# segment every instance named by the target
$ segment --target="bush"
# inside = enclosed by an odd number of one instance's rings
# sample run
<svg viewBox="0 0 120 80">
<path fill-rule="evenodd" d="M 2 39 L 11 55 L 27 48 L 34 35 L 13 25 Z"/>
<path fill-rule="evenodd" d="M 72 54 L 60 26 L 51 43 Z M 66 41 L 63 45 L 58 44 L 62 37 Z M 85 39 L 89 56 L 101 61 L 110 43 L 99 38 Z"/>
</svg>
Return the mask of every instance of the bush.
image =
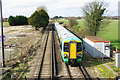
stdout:
<svg viewBox="0 0 120 80">
<path fill-rule="evenodd" d="M 33 28 L 34 26 L 37 31 L 40 27 L 44 27 L 42 28 L 45 29 L 49 22 L 49 16 L 45 10 L 43 9 L 39 10 L 41 11 L 36 11 L 32 14 L 28 20 L 29 24 L 33 26 Z"/>
<path fill-rule="evenodd" d="M 16 24 L 15 21 L 15 17 L 11 16 L 10 16 L 8 20 L 10 26 L 14 26 Z"/>
<path fill-rule="evenodd" d="M 38 11 L 35 11 L 30 17 L 28 20 L 29 24 L 33 26 L 33 28 L 34 26 L 37 31 L 38 29 L 39 27 L 40 29 L 39 21 L 40 23 L 39 19 L 40 21 L 39 17 L 40 19 L 40 15 Z"/>
<path fill-rule="evenodd" d="M 83 30 L 83 28 L 82 27 L 78 27 L 78 32 L 82 32 Z"/>
<path fill-rule="evenodd" d="M 77 29 L 79 27 L 76 25 L 71 26 L 75 29 Z"/>
<path fill-rule="evenodd" d="M 75 18 L 69 18 L 68 20 L 70 28 L 71 27 L 73 27 L 73 26 L 78 24 L 78 23 Z"/>
<path fill-rule="evenodd" d="M 8 21 L 10 25 L 10 26 L 23 25 L 27 25 L 28 23 L 27 18 L 24 16 L 19 16 L 13 17 L 15 16 L 10 16 L 8 20 Z"/>
<path fill-rule="evenodd" d="M 26 17 L 22 16 L 16 16 L 16 25 L 27 25 L 28 23 L 28 21 Z"/>
</svg>

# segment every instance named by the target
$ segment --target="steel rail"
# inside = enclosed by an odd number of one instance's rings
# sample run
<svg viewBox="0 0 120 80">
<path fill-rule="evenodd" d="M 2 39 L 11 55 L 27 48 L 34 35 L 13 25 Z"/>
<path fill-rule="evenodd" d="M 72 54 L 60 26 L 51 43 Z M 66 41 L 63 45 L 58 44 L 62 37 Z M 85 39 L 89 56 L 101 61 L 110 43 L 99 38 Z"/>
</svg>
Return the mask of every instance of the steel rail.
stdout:
<svg viewBox="0 0 120 80">
<path fill-rule="evenodd" d="M 51 65 L 52 63 L 51 69 L 52 67 L 51 72 L 51 79 L 54 79 L 52 78 L 56 79 L 57 71 L 56 60 L 55 47 L 54 32 L 54 27 L 52 23 L 52 57 L 51 61 L 52 59 L 51 63 L 52 61 Z"/>
<path fill-rule="evenodd" d="M 68 76 L 69 80 L 72 80 L 72 77 L 70 71 L 68 64 L 65 64 L 67 71 Z"/>
<path fill-rule="evenodd" d="M 44 49 L 42 58 L 40 66 L 39 71 L 37 78 L 37 80 L 40 80 L 40 74 L 41 72 L 44 59 L 46 49 L 48 40 L 49 35 L 49 31 L 46 39 L 46 40 Z"/>
<path fill-rule="evenodd" d="M 53 49 L 54 53 L 53 54 L 54 66 L 54 76 L 58 75 L 57 74 L 57 67 L 56 63 L 57 63 L 56 59 L 55 46 L 54 33 L 54 26 L 53 29 Z"/>
<path fill-rule="evenodd" d="M 51 80 L 53 80 L 53 71 L 54 73 L 53 69 L 54 71 L 53 66 L 53 32 L 52 30 L 51 40 L 52 38 L 51 43 L 52 47 L 51 48 L 52 52 L 51 53 Z"/>
<path fill-rule="evenodd" d="M 85 79 L 86 80 L 91 80 L 91 79 L 88 73 L 84 67 L 83 65 L 79 65 L 79 68 L 83 75 Z"/>
</svg>

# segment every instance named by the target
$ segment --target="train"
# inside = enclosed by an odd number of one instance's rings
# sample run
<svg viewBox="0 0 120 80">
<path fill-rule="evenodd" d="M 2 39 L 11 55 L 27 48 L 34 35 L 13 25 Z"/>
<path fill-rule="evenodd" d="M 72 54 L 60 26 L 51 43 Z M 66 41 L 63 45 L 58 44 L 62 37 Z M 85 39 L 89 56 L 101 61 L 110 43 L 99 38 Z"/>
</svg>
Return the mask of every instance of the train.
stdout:
<svg viewBox="0 0 120 80">
<path fill-rule="evenodd" d="M 61 55 L 64 62 L 64 63 L 69 64 L 73 65 L 71 64 L 77 64 L 81 63 L 83 55 L 83 43 L 81 39 L 80 39 L 64 27 L 57 22 L 55 22 L 55 30 L 58 41 L 59 46 L 60 46 Z"/>
</svg>

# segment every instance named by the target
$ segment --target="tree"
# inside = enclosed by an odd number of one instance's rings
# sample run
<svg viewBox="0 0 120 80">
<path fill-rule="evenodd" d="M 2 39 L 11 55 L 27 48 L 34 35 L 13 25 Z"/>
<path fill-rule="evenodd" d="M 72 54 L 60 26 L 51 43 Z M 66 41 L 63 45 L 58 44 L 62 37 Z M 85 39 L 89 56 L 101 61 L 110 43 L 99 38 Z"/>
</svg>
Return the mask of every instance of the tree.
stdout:
<svg viewBox="0 0 120 80">
<path fill-rule="evenodd" d="M 49 22 L 49 16 L 45 10 L 43 9 L 42 8 L 39 12 L 40 16 L 41 21 L 40 19 L 40 24 L 43 28 L 44 29 L 45 29 Z"/>
<path fill-rule="evenodd" d="M 37 6 L 37 11 L 41 11 L 39 10 L 44 9 L 47 13 L 47 8 L 44 6 L 39 6 L 38 8 Z"/>
<path fill-rule="evenodd" d="M 37 31 L 40 27 L 39 23 L 40 21 L 39 17 L 40 19 L 40 15 L 38 11 L 35 11 L 31 16 L 28 21 L 30 24 L 31 26 L 32 24 L 33 28 L 34 26 Z"/>
<path fill-rule="evenodd" d="M 56 19 L 56 22 L 59 17 L 57 16 L 56 16 L 53 18 Z"/>
<path fill-rule="evenodd" d="M 68 18 L 69 26 L 72 27 L 75 25 L 79 24 L 78 23 L 76 20 L 76 18 Z"/>
<path fill-rule="evenodd" d="M 79 17 L 78 15 L 77 19 L 81 19 L 80 15 Z"/>
<path fill-rule="evenodd" d="M 15 24 L 15 17 L 11 16 L 8 18 L 8 21 L 10 26 L 14 26 Z"/>
<path fill-rule="evenodd" d="M 37 31 L 40 27 L 44 27 L 42 28 L 45 29 L 49 22 L 49 16 L 45 10 L 44 9 L 40 9 L 42 10 L 36 11 L 30 16 L 30 17 L 28 21 L 31 26 L 32 24 L 33 28 L 34 26 Z"/>
<path fill-rule="evenodd" d="M 23 16 L 19 16 L 21 15 L 15 17 L 11 16 L 9 17 L 8 21 L 11 26 L 22 25 L 27 25 L 28 24 L 27 17 Z"/>
<path fill-rule="evenodd" d="M 102 22 L 103 18 L 102 16 L 106 10 L 106 8 L 103 2 L 98 2 L 94 1 L 96 2 L 92 2 L 85 6 L 82 10 L 83 10 L 83 14 L 85 15 L 85 25 L 90 33 L 95 36 L 96 36 L 98 31 L 99 31 L 100 26 L 103 21 Z"/>
<path fill-rule="evenodd" d="M 28 21 L 26 17 L 24 16 L 18 15 L 20 16 L 16 16 L 15 21 L 16 19 L 16 25 L 27 25 L 28 23 Z"/>
<path fill-rule="evenodd" d="M 59 18 L 64 18 L 61 16 L 59 16 Z"/>
</svg>

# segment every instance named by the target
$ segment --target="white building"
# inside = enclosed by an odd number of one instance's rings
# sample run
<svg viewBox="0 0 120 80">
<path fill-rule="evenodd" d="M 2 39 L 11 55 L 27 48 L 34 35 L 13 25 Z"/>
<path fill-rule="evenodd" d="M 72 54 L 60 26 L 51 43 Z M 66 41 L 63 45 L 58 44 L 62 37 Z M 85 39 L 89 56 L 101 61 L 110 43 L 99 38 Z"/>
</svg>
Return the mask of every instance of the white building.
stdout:
<svg viewBox="0 0 120 80">
<path fill-rule="evenodd" d="M 102 56 L 105 57 L 110 57 L 110 41 L 107 41 L 103 39 L 96 36 L 86 36 L 84 40 L 83 38 L 83 45 L 86 51 L 92 56 L 96 58 L 101 58 Z"/>
</svg>

